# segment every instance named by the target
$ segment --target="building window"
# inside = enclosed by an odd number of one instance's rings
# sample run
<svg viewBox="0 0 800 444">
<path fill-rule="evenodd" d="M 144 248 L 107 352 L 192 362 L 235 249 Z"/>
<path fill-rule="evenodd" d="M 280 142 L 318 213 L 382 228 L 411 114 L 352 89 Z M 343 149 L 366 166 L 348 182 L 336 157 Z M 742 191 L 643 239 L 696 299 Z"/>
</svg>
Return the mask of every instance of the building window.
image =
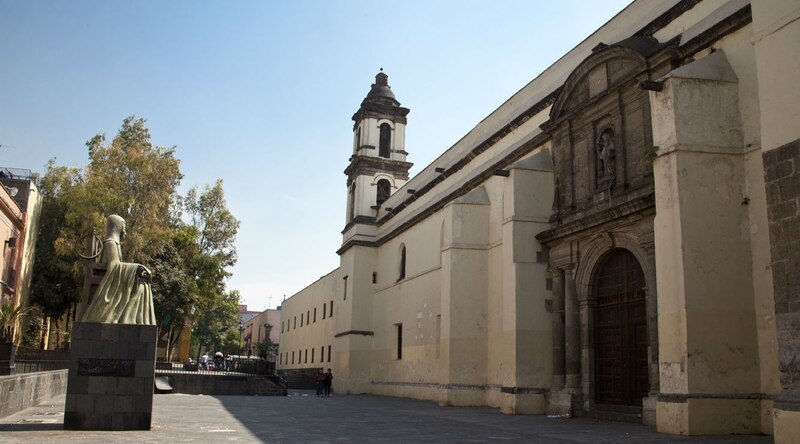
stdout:
<svg viewBox="0 0 800 444">
<path fill-rule="evenodd" d="M 304 314 L 301 313 L 301 321 L 300 326 L 302 327 L 304 324 Z"/>
<path fill-rule="evenodd" d="M 295 353 L 296 352 L 292 351 L 292 355 L 291 362 L 293 365 L 295 362 Z"/>
<path fill-rule="evenodd" d="M 376 189 L 376 201 L 377 205 L 381 205 L 390 197 L 391 193 L 391 183 L 386 179 L 381 179 L 377 182 Z"/>
<path fill-rule="evenodd" d="M 320 362 L 324 362 L 325 360 L 325 347 L 323 346 L 321 346 L 321 351 L 320 356 L 321 354 L 320 361 Z"/>
<path fill-rule="evenodd" d="M 355 197 L 354 199 L 355 193 L 355 181 L 350 187 L 348 195 L 348 222 L 352 221 L 355 216 Z"/>
<path fill-rule="evenodd" d="M 315 348 L 312 348 L 311 351 L 312 351 L 311 356 L 311 362 L 313 365 L 315 358 L 314 360 L 315 356 Z"/>
<path fill-rule="evenodd" d="M 384 123 L 380 125 L 379 142 L 379 157 L 390 158 L 391 131 L 391 127 L 388 123 Z"/>
<path fill-rule="evenodd" d="M 306 324 L 310 324 L 311 317 L 310 316 L 311 311 L 309 309 L 306 314 Z"/>
<path fill-rule="evenodd" d="M 328 355 L 327 362 L 331 362 L 331 345 L 329 345 L 328 348 Z"/>
<path fill-rule="evenodd" d="M 356 136 L 356 150 L 358 150 L 361 146 L 362 145 L 361 140 L 361 128 L 360 125 L 357 129 Z"/>
<path fill-rule="evenodd" d="M 313 315 L 313 321 L 315 324 L 317 315 L 317 310 L 318 309 L 314 308 Z"/>
<path fill-rule="evenodd" d="M 377 272 L 373 272 L 372 275 L 372 283 L 375 284 L 377 283 Z"/>
<path fill-rule="evenodd" d="M 333 300 L 331 300 L 330 303 L 330 310 L 329 308 L 330 317 L 333 317 L 333 312 L 334 314 L 333 307 Z"/>
<path fill-rule="evenodd" d="M 436 338 L 435 355 L 438 360 L 440 358 L 441 340 L 441 315 L 437 315 L 436 320 Z"/>
<path fill-rule="evenodd" d="M 308 363 L 308 349 L 306 349 L 305 352 L 305 356 L 304 363 Z"/>
<path fill-rule="evenodd" d="M 402 359 L 402 332 L 403 332 L 401 323 L 397 324 L 396 323 L 397 337 L 397 358 L 398 360 Z"/>
<path fill-rule="evenodd" d="M 344 285 L 343 300 L 346 300 L 347 296 L 347 284 L 348 276 L 345 276 L 343 277 Z"/>
<path fill-rule="evenodd" d="M 322 309 L 323 307 L 322 318 L 325 319 L 326 319 L 326 304 L 323 304 L 323 305 Z"/>
<path fill-rule="evenodd" d="M 406 249 L 405 245 L 401 245 L 399 267 L 398 282 L 406 277 Z"/>
<path fill-rule="evenodd" d="M 293 320 L 293 325 L 294 323 L 293 329 L 296 329 L 297 328 L 297 324 L 296 320 L 297 322 L 296 315 Z"/>
<path fill-rule="evenodd" d="M 284 321 L 282 321 L 281 326 L 281 333 L 285 332 L 284 331 Z"/>
</svg>

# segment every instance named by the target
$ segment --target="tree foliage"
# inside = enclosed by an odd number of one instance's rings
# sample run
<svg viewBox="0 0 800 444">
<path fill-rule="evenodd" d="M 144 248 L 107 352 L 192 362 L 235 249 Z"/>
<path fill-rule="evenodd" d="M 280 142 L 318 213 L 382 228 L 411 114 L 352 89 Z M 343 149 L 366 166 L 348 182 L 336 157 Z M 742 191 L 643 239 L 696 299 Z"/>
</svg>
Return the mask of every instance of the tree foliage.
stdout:
<svg viewBox="0 0 800 444">
<path fill-rule="evenodd" d="M 235 324 L 230 312 L 238 313 L 238 292 L 227 292 L 224 281 L 231 275 L 227 269 L 236 263 L 235 243 L 239 222 L 226 207 L 222 180 L 217 180 L 213 186 L 205 186 L 202 192 L 192 187 L 183 198 L 176 192 L 182 177 L 179 160 L 175 156 L 175 147 L 159 147 L 152 144 L 144 119 L 129 115 L 123 122 L 117 135 L 107 144 L 105 134 L 97 134 L 87 142 L 89 164 L 82 169 L 57 166 L 53 159 L 38 184 L 44 201 L 34 270 L 32 298 L 45 314 L 57 319 L 66 314 L 82 293 L 83 263 L 76 256 L 91 229 L 102 236 L 105 218 L 111 214 L 119 214 L 127 221 L 127 235 L 122 246 L 126 261 L 147 264 L 153 271 L 153 296 L 159 328 L 169 333 L 170 353 L 185 325 L 193 325 L 206 343 L 220 344 L 228 331 L 219 329 L 222 324 Z"/>
<path fill-rule="evenodd" d="M 197 346 L 197 353 L 199 354 L 205 351 L 222 351 L 223 345 L 230 345 L 230 337 L 237 337 L 240 341 L 239 320 L 239 311 L 240 295 L 237 289 L 225 293 L 214 309 L 201 311 L 193 330 L 192 339 Z"/>
<path fill-rule="evenodd" d="M 44 315 L 57 319 L 67 312 L 70 306 L 79 299 L 82 289 L 82 283 L 80 279 L 82 272 L 80 264 L 76 261 L 75 250 L 63 246 L 73 246 L 79 241 L 74 236 L 64 239 L 68 232 L 66 217 L 70 205 L 82 183 L 83 178 L 80 171 L 75 168 L 54 165 L 56 161 L 52 160 L 47 164 L 45 173 L 40 177 L 37 184 L 42 200 L 36 254 L 33 267 L 31 302 L 40 307 Z"/>
<path fill-rule="evenodd" d="M 202 253 L 217 258 L 224 268 L 234 265 L 237 259 L 234 244 L 240 223 L 227 208 L 223 187 L 223 181 L 219 178 L 213 186 L 206 186 L 203 192 L 198 195 L 197 189 L 193 187 L 187 192 L 187 196 L 183 200 L 183 208 L 191 224 L 199 231 L 198 243 Z"/>
<path fill-rule="evenodd" d="M 88 141 L 89 158 L 83 195 L 73 203 L 68 219 L 72 225 L 85 231 L 91 225 L 101 232 L 106 217 L 111 214 L 120 214 L 126 221 L 128 234 L 125 241 L 126 260 L 141 263 L 149 263 L 151 258 L 158 254 L 170 238 L 170 209 L 182 176 L 179 166 L 180 162 L 175 156 L 175 147 L 157 147 L 152 145 L 149 131 L 145 126 L 145 119 L 129 116 L 123 122 L 118 134 L 110 144 L 106 144 L 104 134 L 98 134 Z"/>
</svg>

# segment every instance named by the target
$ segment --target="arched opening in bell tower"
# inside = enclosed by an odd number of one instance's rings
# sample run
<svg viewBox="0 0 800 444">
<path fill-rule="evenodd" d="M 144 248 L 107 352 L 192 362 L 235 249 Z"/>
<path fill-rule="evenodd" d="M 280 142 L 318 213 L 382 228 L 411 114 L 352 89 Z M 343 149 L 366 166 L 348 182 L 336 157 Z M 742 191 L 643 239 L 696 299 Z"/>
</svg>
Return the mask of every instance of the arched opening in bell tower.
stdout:
<svg viewBox="0 0 800 444">
<path fill-rule="evenodd" d="M 391 133 L 391 127 L 388 123 L 384 123 L 380 125 L 379 140 L 379 157 L 390 158 Z"/>
<path fill-rule="evenodd" d="M 377 195 L 376 200 L 377 205 L 381 205 L 384 202 L 390 197 L 391 193 L 391 186 L 390 182 L 386 179 L 381 179 L 377 182 L 376 191 Z"/>
</svg>

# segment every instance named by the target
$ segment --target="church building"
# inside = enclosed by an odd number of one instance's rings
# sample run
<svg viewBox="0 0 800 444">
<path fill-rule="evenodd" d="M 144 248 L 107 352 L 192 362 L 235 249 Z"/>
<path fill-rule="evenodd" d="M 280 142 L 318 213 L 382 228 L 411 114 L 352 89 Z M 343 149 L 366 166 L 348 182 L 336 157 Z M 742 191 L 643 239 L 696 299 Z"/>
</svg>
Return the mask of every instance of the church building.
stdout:
<svg viewBox="0 0 800 444">
<path fill-rule="evenodd" d="M 332 368 L 336 393 L 365 393 L 433 400 L 443 405 L 496 407 L 505 413 L 583 416 L 644 423 L 671 434 L 774 434 L 777 442 L 800 442 L 800 57 L 800 3 L 795 0 L 752 2 L 745 0 L 636 0 L 514 95 L 412 178 L 405 135 L 409 109 L 401 106 L 382 71 L 353 116 L 353 145 L 346 163 L 346 208 L 339 267 L 283 302 L 280 330 L 279 370 Z"/>
</svg>

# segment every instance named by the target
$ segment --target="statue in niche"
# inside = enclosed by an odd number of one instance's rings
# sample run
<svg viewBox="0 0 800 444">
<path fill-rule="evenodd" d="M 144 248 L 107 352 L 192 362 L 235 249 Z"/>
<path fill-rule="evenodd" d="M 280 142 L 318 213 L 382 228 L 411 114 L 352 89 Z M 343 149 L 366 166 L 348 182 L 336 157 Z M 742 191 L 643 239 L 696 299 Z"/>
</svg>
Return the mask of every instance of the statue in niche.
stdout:
<svg viewBox="0 0 800 444">
<path fill-rule="evenodd" d="M 615 166 L 614 162 L 615 158 L 615 147 L 613 129 L 609 128 L 605 128 L 600 134 L 597 139 L 596 148 L 598 163 L 598 178 L 611 177 L 615 175 Z"/>
<path fill-rule="evenodd" d="M 120 244 L 126 233 L 126 223 L 124 219 L 116 214 L 107 217 L 105 234 L 99 254 L 101 263 L 106 264 L 107 268 L 106 273 L 100 283 L 94 298 L 83 314 L 81 321 L 103 323 L 156 325 L 152 293 L 150 283 L 151 272 L 148 268 L 140 264 L 122 262 L 122 256 Z"/>
</svg>

